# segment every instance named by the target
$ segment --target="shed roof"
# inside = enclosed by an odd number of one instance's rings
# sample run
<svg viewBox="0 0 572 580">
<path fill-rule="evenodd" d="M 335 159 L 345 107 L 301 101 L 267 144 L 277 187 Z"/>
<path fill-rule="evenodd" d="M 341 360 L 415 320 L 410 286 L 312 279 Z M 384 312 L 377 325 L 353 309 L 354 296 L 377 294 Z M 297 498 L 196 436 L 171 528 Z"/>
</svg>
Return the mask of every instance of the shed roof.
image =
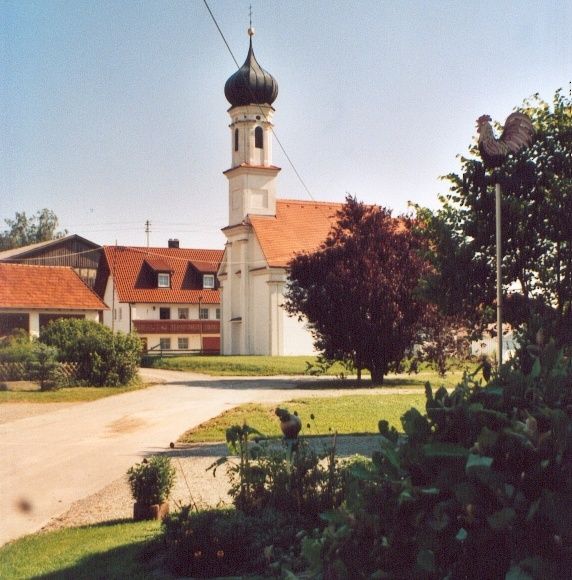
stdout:
<svg viewBox="0 0 572 580">
<path fill-rule="evenodd" d="M 106 310 L 107 306 L 81 279 L 71 267 L 25 265 L 0 262 L 0 308 L 78 310 Z"/>
<path fill-rule="evenodd" d="M 35 243 L 29 245 L 2 251 L 0 251 L 0 261 L 17 259 L 22 259 L 26 257 L 33 256 L 39 252 L 55 246 L 63 245 L 73 240 L 77 240 L 86 246 L 96 250 L 102 248 L 99 245 L 76 234 L 73 234 L 42 242 Z"/>
</svg>

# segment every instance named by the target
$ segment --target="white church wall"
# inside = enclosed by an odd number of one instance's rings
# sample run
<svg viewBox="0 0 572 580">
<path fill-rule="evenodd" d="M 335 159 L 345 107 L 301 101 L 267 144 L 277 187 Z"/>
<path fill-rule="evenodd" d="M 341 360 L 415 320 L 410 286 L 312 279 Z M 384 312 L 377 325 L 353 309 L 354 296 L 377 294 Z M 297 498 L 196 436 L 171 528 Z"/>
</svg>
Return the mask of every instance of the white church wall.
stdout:
<svg viewBox="0 0 572 580">
<path fill-rule="evenodd" d="M 305 321 L 298 321 L 297 317 L 290 317 L 283 309 L 283 319 L 282 323 L 283 333 L 283 355 L 287 356 L 300 355 L 313 355 L 317 354 L 313 344 L 312 336 L 306 326 Z"/>
<path fill-rule="evenodd" d="M 256 275 L 251 277 L 251 290 L 252 294 L 251 313 L 251 327 L 250 331 L 251 349 L 252 354 L 261 355 L 270 355 L 270 324 L 268 302 L 268 275 Z"/>
</svg>

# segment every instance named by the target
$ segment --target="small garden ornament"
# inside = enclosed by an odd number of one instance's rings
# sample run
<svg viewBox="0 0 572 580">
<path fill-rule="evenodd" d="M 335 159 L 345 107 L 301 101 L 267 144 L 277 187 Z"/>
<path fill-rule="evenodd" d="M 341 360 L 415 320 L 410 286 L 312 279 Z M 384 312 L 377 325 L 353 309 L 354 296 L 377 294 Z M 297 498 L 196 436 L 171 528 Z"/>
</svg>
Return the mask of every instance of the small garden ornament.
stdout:
<svg viewBox="0 0 572 580">
<path fill-rule="evenodd" d="M 169 513 L 169 506 L 168 499 L 175 482 L 175 469 L 171 464 L 169 457 L 159 455 L 146 459 L 130 468 L 127 473 L 133 497 L 135 501 L 134 508 L 134 520 L 162 519 Z"/>
<path fill-rule="evenodd" d="M 297 414 L 291 414 L 288 410 L 280 408 L 276 408 L 275 413 L 280 418 L 280 426 L 283 434 L 286 439 L 297 439 L 302 426 L 301 421 Z"/>
</svg>

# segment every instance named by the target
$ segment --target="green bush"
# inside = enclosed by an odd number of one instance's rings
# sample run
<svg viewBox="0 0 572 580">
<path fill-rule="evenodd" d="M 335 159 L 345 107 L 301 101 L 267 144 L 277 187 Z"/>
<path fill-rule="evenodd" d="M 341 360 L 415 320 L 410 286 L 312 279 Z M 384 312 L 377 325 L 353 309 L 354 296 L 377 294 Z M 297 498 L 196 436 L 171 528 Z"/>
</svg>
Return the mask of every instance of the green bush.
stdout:
<svg viewBox="0 0 572 580">
<path fill-rule="evenodd" d="M 94 386 L 117 386 L 126 385 L 136 376 L 141 348 L 141 341 L 135 334 L 114 333 L 108 328 L 95 322 L 82 319 L 59 319 L 52 322 L 42 330 L 40 337 L 41 342 L 58 349 L 60 361 L 78 363 L 78 378 L 88 384 Z"/>
<path fill-rule="evenodd" d="M 324 515 L 329 524 L 327 528 L 304 539 L 303 550 L 310 572 L 327 577 L 352 577 L 451 579 L 548 579 L 569 577 L 572 566 L 572 422 L 572 365 L 552 343 L 541 351 L 530 349 L 534 361 L 529 369 L 506 367 L 484 387 L 471 374 L 450 394 L 443 387 L 435 392 L 427 384 L 425 416 L 413 408 L 402 416 L 404 436 L 397 436 L 382 423 L 379 428 L 385 432 L 381 447 L 369 463 L 355 466 L 353 472 L 357 485 L 348 487 L 344 509 Z"/>
<path fill-rule="evenodd" d="M 316 451 L 309 443 L 305 437 L 276 441 L 266 440 L 260 432 L 245 424 L 241 426 L 235 425 L 226 430 L 227 445 L 234 457 L 223 457 L 210 466 L 214 475 L 220 465 L 226 464 L 230 485 L 229 493 L 236 508 L 250 514 L 265 508 L 272 508 L 282 512 L 297 513 L 317 525 L 320 512 L 339 506 L 344 495 L 344 480 L 336 457 L 335 438 L 332 445 L 324 445 L 321 452 Z"/>
<path fill-rule="evenodd" d="M 19 329 L 8 336 L 0 340 L 0 362 L 16 362 L 27 363 L 33 359 L 34 357 L 35 342 L 30 338 L 27 332 Z"/>
<path fill-rule="evenodd" d="M 60 366 L 57 360 L 58 356 L 58 350 L 30 338 L 27 332 L 20 329 L 0 342 L 0 362 L 7 363 L 14 363 L 8 365 L 9 380 L 22 380 L 37 381 L 42 390 L 53 389 L 64 385 L 66 381 L 65 374 L 61 372 Z"/>
<path fill-rule="evenodd" d="M 150 458 L 129 468 L 127 474 L 133 498 L 137 503 L 148 506 L 156 504 L 160 504 L 167 500 L 175 482 L 175 469 L 171 464 L 169 456 L 159 455 Z"/>
<path fill-rule="evenodd" d="M 179 512 L 167 516 L 163 523 L 166 552 L 166 564 L 170 571 L 177 575 L 203 578 L 208 577 L 232 576 L 264 572 L 270 559 L 279 558 L 281 554 L 289 552 L 291 546 L 295 545 L 297 532 L 303 525 L 301 519 L 294 514 L 286 514 L 268 509 L 259 511 L 254 515 L 248 515 L 238 510 L 230 509 L 215 509 L 192 513 L 190 505 L 182 508 Z"/>
<path fill-rule="evenodd" d="M 27 361 L 27 371 L 28 379 L 39 383 L 41 390 L 51 390 L 63 385 L 64 381 L 64 376 L 60 371 L 60 365 L 57 361 L 57 349 L 46 345 L 42 343 L 33 343 L 32 358 Z"/>
</svg>

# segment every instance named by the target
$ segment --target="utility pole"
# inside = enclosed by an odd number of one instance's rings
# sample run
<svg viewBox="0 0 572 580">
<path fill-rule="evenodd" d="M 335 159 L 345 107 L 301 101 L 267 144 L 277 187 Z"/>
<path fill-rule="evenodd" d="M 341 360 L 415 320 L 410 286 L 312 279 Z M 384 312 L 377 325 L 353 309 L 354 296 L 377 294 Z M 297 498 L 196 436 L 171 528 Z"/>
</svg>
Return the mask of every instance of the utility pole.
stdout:
<svg viewBox="0 0 572 580">
<path fill-rule="evenodd" d="M 145 224 L 145 228 L 146 238 L 147 248 L 149 248 L 149 242 L 150 238 L 149 238 L 151 223 L 149 220 L 146 220 Z"/>
</svg>

